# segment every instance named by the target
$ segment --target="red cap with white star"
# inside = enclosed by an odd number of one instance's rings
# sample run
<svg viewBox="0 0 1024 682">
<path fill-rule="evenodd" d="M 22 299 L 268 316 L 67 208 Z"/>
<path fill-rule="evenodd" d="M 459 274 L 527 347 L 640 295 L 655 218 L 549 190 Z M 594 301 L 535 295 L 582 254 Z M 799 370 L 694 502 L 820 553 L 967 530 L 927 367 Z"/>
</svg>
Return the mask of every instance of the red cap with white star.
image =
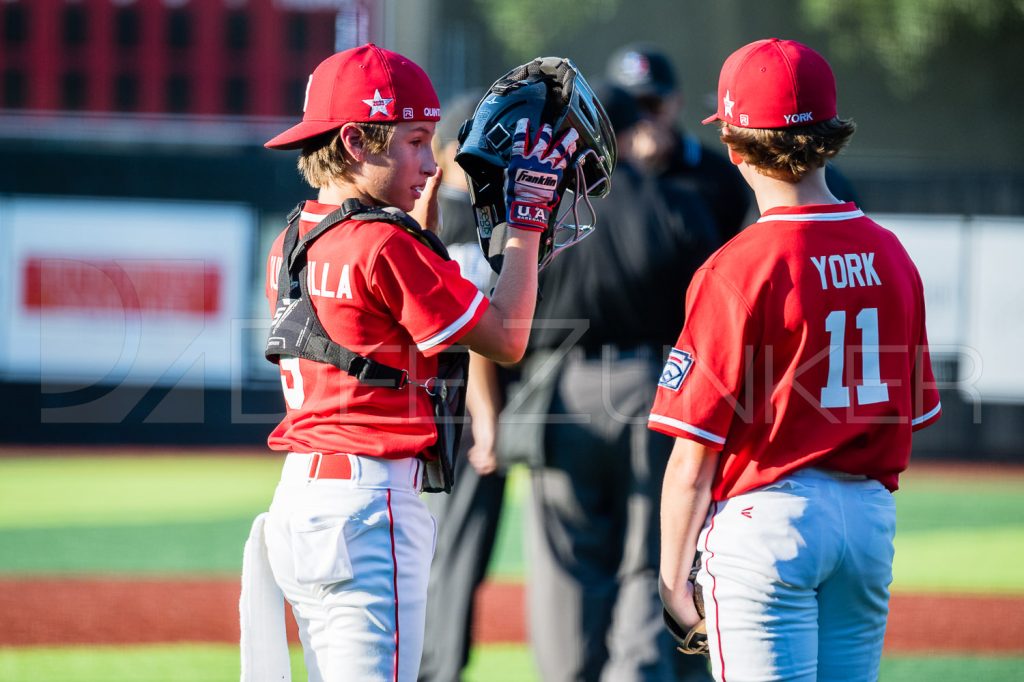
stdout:
<svg viewBox="0 0 1024 682">
<path fill-rule="evenodd" d="M 837 115 L 836 86 L 834 75 L 829 64 L 818 52 L 796 41 L 769 38 L 751 43 L 741 48 L 728 57 L 721 69 L 718 92 L 718 112 L 703 121 L 704 125 L 719 120 L 741 128 L 772 129 L 802 126 L 831 119 Z"/>
<path fill-rule="evenodd" d="M 367 122 L 436 121 L 440 119 L 440 109 L 438 97 L 430 80 L 424 71 L 408 58 L 370 43 L 334 54 L 319 64 L 308 81 L 303 109 L 303 121 L 264 143 L 268 149 L 293 149 L 301 147 L 308 139 L 339 128 L 347 122 Z"/>
</svg>

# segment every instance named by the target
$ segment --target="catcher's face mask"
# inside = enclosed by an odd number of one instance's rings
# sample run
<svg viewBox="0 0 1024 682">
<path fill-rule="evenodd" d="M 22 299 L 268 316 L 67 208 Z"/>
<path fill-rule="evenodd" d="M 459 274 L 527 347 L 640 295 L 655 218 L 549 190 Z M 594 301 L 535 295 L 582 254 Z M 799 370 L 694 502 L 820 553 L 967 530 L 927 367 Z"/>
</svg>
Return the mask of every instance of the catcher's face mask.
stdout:
<svg viewBox="0 0 1024 682">
<path fill-rule="evenodd" d="M 505 241 L 504 171 L 509 162 L 513 135 L 518 119 L 529 118 L 531 130 L 539 130 L 543 123 L 551 124 L 555 138 L 572 126 L 580 134 L 576 150 L 557 190 L 559 198 L 568 190 L 574 197 L 569 207 L 561 201 L 540 241 L 539 269 L 543 269 L 553 258 L 591 233 L 596 223 L 596 214 L 588 197 L 604 197 L 610 189 L 610 177 L 616 163 L 616 141 L 607 113 L 572 60 L 547 56 L 515 68 L 493 84 L 477 106 L 473 117 L 464 123 L 459 135 L 460 148 L 456 160 L 467 174 L 480 244 L 493 270 L 500 273 Z M 587 223 L 580 220 L 580 202 L 587 208 Z"/>
</svg>

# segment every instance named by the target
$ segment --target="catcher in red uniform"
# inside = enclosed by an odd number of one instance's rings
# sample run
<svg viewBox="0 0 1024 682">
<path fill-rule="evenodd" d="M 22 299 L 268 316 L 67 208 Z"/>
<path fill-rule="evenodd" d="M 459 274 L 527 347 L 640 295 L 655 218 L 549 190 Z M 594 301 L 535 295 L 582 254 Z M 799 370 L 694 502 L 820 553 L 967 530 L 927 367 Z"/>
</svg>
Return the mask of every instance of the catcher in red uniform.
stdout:
<svg viewBox="0 0 1024 682">
<path fill-rule="evenodd" d="M 450 485 L 447 455 L 454 446 L 452 423 L 459 418 L 460 377 L 449 374 L 461 362 L 445 357 L 457 343 L 496 361 L 511 362 L 523 356 L 537 294 L 538 246 L 558 202 L 562 177 L 576 150 L 578 133 L 518 121 L 506 150 L 504 188 L 508 232 L 503 271 L 489 300 L 463 276 L 433 233 L 438 175 L 430 144 L 440 112 L 435 88 L 420 67 L 401 55 L 369 44 L 333 55 L 320 64 L 309 79 L 303 121 L 266 143 L 272 149 L 299 149 L 299 169 L 319 196 L 298 206 L 269 252 L 266 291 L 273 320 L 266 355 L 279 365 L 287 413 L 268 439 L 271 449 L 286 453 L 281 479 L 269 511 L 256 519 L 246 549 L 241 609 L 243 679 L 283 679 L 289 671 L 280 605 L 282 592 L 297 619 L 309 680 L 415 681 L 423 644 L 427 581 L 435 540 L 435 522 L 418 495 L 423 489 L 444 490 Z"/>
</svg>

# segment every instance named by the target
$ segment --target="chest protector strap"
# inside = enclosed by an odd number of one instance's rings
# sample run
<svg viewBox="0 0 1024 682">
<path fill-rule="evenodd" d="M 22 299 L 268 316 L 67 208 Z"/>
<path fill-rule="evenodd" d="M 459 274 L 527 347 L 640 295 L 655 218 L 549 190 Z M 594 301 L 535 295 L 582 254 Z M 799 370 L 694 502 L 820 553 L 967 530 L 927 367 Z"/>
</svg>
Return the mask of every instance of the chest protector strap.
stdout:
<svg viewBox="0 0 1024 682">
<path fill-rule="evenodd" d="M 312 243 L 336 225 L 350 219 L 395 223 L 410 231 L 424 232 L 414 221 L 403 213 L 368 208 L 355 200 L 348 200 L 342 206 L 326 216 L 302 238 L 298 237 L 302 202 L 288 216 L 289 223 L 282 247 L 283 262 L 278 275 L 278 299 L 265 352 L 266 359 L 276 364 L 283 357 L 293 357 L 331 364 L 366 384 L 396 389 L 403 388 L 408 382 L 407 372 L 380 363 L 336 343 L 329 337 L 311 304 L 307 278 L 307 252 Z"/>
<path fill-rule="evenodd" d="M 278 296 L 265 352 L 266 358 L 277 365 L 282 358 L 299 358 L 333 365 L 364 384 L 393 389 L 402 389 L 410 383 L 407 370 L 390 367 L 338 344 L 329 337 L 310 301 L 307 278 L 307 252 L 313 242 L 335 226 L 347 220 L 384 222 L 398 225 L 447 261 L 452 259 L 438 236 L 422 228 L 410 217 L 399 209 L 368 207 L 352 198 L 323 219 L 303 237 L 298 236 L 303 201 L 288 215 L 288 226 L 282 246 L 282 264 L 278 276 Z M 430 379 L 424 387 L 434 404 L 438 438 L 436 449 L 441 471 L 429 461 L 423 489 L 428 492 L 450 492 L 456 453 L 464 419 L 468 353 L 463 349 L 453 349 L 439 357 L 438 376 Z"/>
</svg>

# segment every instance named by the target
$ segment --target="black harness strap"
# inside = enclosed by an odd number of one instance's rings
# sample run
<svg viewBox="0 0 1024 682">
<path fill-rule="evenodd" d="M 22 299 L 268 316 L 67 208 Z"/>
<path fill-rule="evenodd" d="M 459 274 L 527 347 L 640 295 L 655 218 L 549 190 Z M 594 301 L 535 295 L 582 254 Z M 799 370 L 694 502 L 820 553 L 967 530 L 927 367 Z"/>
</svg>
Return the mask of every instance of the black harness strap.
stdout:
<svg viewBox="0 0 1024 682">
<path fill-rule="evenodd" d="M 278 363 L 281 357 L 297 357 L 330 364 L 346 372 L 362 383 L 396 389 L 404 387 L 408 382 L 408 373 L 383 364 L 353 351 L 331 340 L 312 307 L 308 290 L 306 253 L 311 245 L 321 236 L 338 224 L 346 220 L 376 221 L 397 224 L 444 257 L 449 258 L 443 243 L 434 234 L 424 230 L 404 212 L 369 208 L 353 198 L 325 217 L 303 237 L 299 238 L 299 225 L 304 202 L 299 204 L 288 216 L 289 224 L 282 247 L 282 263 L 278 278 L 278 294 L 277 309 L 265 355 L 270 362 Z"/>
<path fill-rule="evenodd" d="M 278 277 L 277 305 L 265 352 L 268 361 L 279 363 L 282 357 L 296 357 L 333 365 L 365 384 L 400 390 L 410 383 L 407 371 L 393 368 L 348 349 L 329 338 L 311 303 L 307 279 L 307 250 L 313 242 L 336 225 L 348 219 L 393 223 L 401 227 L 446 260 L 451 260 L 446 248 L 436 235 L 423 229 L 405 213 L 397 209 L 367 207 L 355 200 L 348 200 L 338 209 L 324 217 L 309 233 L 299 239 L 299 227 L 303 203 L 289 214 L 289 223 L 282 246 L 282 262 Z M 432 402 L 437 438 L 434 447 L 436 458 L 424 458 L 423 490 L 427 492 L 450 492 L 454 476 L 454 470 L 464 419 L 469 353 L 464 349 L 449 349 L 438 360 L 437 376 L 421 384 Z"/>
</svg>

